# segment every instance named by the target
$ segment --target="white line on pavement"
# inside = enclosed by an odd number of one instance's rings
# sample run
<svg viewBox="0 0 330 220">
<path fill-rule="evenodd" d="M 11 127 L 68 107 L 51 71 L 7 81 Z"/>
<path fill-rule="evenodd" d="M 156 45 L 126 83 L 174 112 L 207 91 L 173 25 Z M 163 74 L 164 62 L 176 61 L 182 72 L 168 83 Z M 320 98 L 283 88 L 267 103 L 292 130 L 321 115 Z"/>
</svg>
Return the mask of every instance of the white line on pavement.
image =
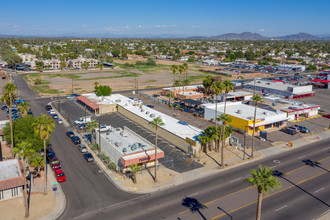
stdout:
<svg viewBox="0 0 330 220">
<path fill-rule="evenodd" d="M 187 196 L 188 197 L 192 197 L 198 195 L 198 192 Z"/>
<path fill-rule="evenodd" d="M 243 179 L 241 178 L 236 178 L 238 179 L 231 180 L 230 183 Z"/>
<path fill-rule="evenodd" d="M 316 193 L 324 189 L 325 188 L 321 188 L 317 190 L 313 193 Z"/>
<path fill-rule="evenodd" d="M 280 210 L 288 206 L 286 205 L 283 206 L 275 210 L 275 212 Z"/>
<path fill-rule="evenodd" d="M 270 167 L 270 169 L 274 169 L 276 166 L 277 165 Z"/>
<path fill-rule="evenodd" d="M 304 155 L 299 157 L 297 158 L 300 159 L 306 156 L 307 155 Z"/>
</svg>

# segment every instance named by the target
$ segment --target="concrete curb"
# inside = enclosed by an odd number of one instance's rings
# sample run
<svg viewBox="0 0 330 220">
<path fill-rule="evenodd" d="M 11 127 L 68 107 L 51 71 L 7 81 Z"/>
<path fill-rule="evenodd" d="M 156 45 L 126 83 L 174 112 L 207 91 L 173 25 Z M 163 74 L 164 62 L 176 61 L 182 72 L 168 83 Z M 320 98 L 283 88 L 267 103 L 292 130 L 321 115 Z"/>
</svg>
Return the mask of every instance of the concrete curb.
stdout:
<svg viewBox="0 0 330 220">
<path fill-rule="evenodd" d="M 55 194 L 56 203 L 55 206 L 51 212 L 45 216 L 41 218 L 39 218 L 39 220 L 43 220 L 56 219 L 60 217 L 64 211 L 66 206 L 66 198 L 64 193 L 62 189 L 60 184 L 58 182 L 57 186 L 57 190 L 54 192 Z M 55 177 L 53 173 L 52 175 L 52 172 L 48 172 L 48 180 L 51 182 L 57 182 Z M 52 169 L 48 164 L 48 170 L 52 171 Z"/>
</svg>

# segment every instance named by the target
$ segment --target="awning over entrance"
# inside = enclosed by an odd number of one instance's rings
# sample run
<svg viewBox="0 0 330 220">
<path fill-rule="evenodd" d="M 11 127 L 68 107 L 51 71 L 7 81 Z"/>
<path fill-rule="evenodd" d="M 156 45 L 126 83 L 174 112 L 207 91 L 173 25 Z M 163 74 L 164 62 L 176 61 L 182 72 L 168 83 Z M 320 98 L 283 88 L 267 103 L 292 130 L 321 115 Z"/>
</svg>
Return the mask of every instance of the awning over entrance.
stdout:
<svg viewBox="0 0 330 220">
<path fill-rule="evenodd" d="M 87 99 L 81 96 L 77 97 L 77 101 L 78 100 L 82 102 L 86 105 L 95 110 L 99 109 L 99 106 L 93 103 Z"/>
<path fill-rule="evenodd" d="M 155 150 L 150 150 L 142 152 L 141 152 L 134 154 L 124 155 L 126 156 L 121 157 L 121 164 L 125 167 L 127 167 L 133 164 L 138 164 L 147 162 L 155 160 Z M 160 150 L 158 150 L 157 153 L 157 159 L 163 158 L 164 156 L 164 152 Z"/>
<path fill-rule="evenodd" d="M 289 120 L 289 118 L 284 118 L 286 119 L 282 119 L 278 120 L 280 119 L 273 120 L 265 121 L 258 123 L 255 124 L 255 127 L 257 127 L 261 126 L 275 123 L 279 122 L 283 122 Z M 251 128 L 253 128 L 253 124 L 252 124 L 248 126 Z"/>
</svg>

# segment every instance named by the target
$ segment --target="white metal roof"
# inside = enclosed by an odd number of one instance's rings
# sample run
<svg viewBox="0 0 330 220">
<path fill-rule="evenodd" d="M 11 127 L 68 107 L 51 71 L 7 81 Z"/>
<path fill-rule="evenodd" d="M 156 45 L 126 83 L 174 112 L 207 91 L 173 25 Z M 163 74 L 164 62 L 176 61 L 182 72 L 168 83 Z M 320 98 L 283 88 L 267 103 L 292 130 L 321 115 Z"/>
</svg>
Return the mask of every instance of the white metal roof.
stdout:
<svg viewBox="0 0 330 220">
<path fill-rule="evenodd" d="M 14 160 L 10 160 L 2 161 L 0 163 L 0 181 L 4 181 L 5 180 L 14 178 L 22 176 L 21 172 L 20 171 L 19 164 L 17 159 L 12 159 Z"/>
</svg>

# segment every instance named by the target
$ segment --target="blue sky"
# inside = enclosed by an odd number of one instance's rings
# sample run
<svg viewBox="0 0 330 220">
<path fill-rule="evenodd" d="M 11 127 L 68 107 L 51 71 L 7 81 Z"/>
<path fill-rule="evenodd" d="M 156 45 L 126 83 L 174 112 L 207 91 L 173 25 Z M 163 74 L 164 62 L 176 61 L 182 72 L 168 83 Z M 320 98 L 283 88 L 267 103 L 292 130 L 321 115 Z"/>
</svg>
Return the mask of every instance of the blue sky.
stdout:
<svg viewBox="0 0 330 220">
<path fill-rule="evenodd" d="M 330 34 L 330 0 L 316 0 L 312 1 L 302 0 L 224 0 L 166 0 L 119 0 L 115 1 L 109 0 L 29 0 L 5 0 L 1 1 L 0 26 L 0 34 L 21 34 L 25 35 L 38 34 L 52 35 L 75 34 L 105 34 L 128 35 L 150 34 L 159 35 L 164 34 L 182 36 L 195 36 L 199 35 L 210 36 L 226 33 L 239 33 L 247 31 L 258 33 L 265 36 L 277 36 L 302 32 L 314 34 Z"/>
</svg>

